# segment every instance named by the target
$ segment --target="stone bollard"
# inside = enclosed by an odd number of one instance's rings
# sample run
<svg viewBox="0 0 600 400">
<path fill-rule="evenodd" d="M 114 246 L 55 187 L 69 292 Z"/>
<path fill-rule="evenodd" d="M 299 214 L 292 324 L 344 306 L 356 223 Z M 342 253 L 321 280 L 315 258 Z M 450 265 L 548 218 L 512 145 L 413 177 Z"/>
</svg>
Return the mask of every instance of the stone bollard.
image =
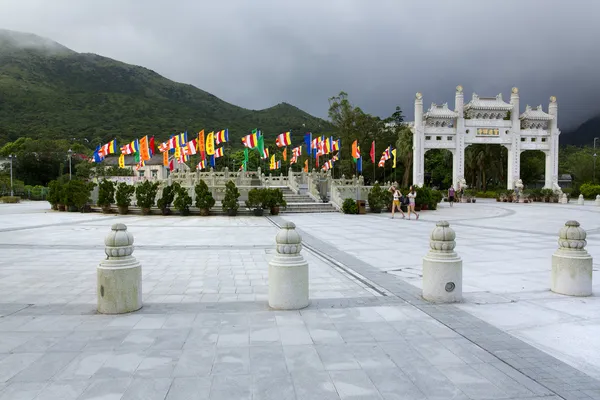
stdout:
<svg viewBox="0 0 600 400">
<path fill-rule="evenodd" d="M 578 203 L 576 204 L 580 205 L 584 205 L 584 198 L 582 194 L 580 194 L 578 198 Z"/>
<path fill-rule="evenodd" d="M 563 193 L 561 197 L 561 204 L 568 204 L 568 200 L 567 195 L 566 193 Z"/>
<path fill-rule="evenodd" d="M 308 264 L 300 253 L 302 246 L 302 238 L 295 229 L 295 225 L 291 222 L 285 222 L 276 236 L 277 247 L 276 248 L 277 253 L 269 263 L 269 306 L 274 309 L 289 310 L 301 309 L 307 307 L 309 303 L 309 280 Z"/>
<path fill-rule="evenodd" d="M 596 196 L 595 203 L 596 206 L 600 206 L 600 194 Z"/>
<path fill-rule="evenodd" d="M 126 313 L 138 310 L 142 307 L 142 288 L 141 265 L 132 255 L 134 239 L 132 234 L 128 232 L 125 224 L 117 223 L 112 225 L 111 232 L 105 237 L 105 252 L 108 258 L 100 263 L 97 268 L 97 286 L 98 312 L 106 314 L 117 314 Z"/>
<path fill-rule="evenodd" d="M 582 229 L 577 221 L 567 221 L 564 227 L 562 227 L 559 233 L 559 247 L 552 257 L 551 291 L 558 293 L 573 296 L 588 296 L 592 294 L 592 269 L 593 259 L 584 248 L 586 245 L 586 231 Z"/>
<path fill-rule="evenodd" d="M 439 221 L 430 236 L 430 249 L 427 255 L 423 259 L 423 285 L 422 294 L 424 299 L 432 302 L 445 303 L 458 302 L 462 300 L 462 261 L 454 250 L 456 244 L 455 239 L 456 235 L 453 229 L 449 227 L 449 223 L 445 221 Z"/>
</svg>

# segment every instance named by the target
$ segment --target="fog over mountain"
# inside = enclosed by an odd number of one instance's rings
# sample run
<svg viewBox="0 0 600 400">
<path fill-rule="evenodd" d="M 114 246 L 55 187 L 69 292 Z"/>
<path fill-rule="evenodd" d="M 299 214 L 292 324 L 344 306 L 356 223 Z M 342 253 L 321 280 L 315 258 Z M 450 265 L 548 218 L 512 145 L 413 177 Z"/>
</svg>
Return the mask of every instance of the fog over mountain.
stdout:
<svg viewBox="0 0 600 400">
<path fill-rule="evenodd" d="M 33 33 L 53 40 L 77 52 L 90 52 L 149 68 L 173 80 L 194 85 L 236 105 L 259 110 L 285 101 L 317 116 L 327 117 L 328 99 L 342 90 L 348 92 L 352 101 L 368 112 L 383 116 L 391 114 L 396 105 L 400 105 L 412 120 L 414 92 L 423 92 L 425 104 L 447 102 L 453 107 L 454 89 L 459 83 L 464 87 L 467 102 L 472 92 L 491 97 L 501 91 L 508 100 L 511 86 L 519 86 L 522 105 L 547 105 L 549 96 L 556 95 L 559 103 L 559 125 L 563 131 L 573 128 L 600 111 L 597 98 L 600 87 L 597 71 L 600 61 L 598 38 L 600 26 L 596 23 L 600 2 L 584 0 L 488 0 L 430 0 L 426 2 L 380 0 L 305 0 L 301 1 L 253 0 L 202 1 L 188 0 L 53 0 L 0 0 L 0 28 Z M 48 44 L 53 51 L 66 51 Z"/>
</svg>

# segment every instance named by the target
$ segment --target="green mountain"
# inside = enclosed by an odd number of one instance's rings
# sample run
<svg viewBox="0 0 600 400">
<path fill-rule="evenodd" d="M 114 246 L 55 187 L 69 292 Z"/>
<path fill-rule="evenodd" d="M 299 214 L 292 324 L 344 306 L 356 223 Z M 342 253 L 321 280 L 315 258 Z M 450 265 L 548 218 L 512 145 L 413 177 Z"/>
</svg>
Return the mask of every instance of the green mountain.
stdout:
<svg viewBox="0 0 600 400">
<path fill-rule="evenodd" d="M 600 113 L 587 120 L 574 130 L 563 133 L 560 137 L 560 144 L 564 145 L 589 146 L 593 146 L 594 138 L 600 137 Z M 596 147 L 600 149 L 600 139 L 596 143 Z"/>
<path fill-rule="evenodd" d="M 234 146 L 241 145 L 240 138 L 254 128 L 260 128 L 267 138 L 285 131 L 303 133 L 309 130 L 318 133 L 331 130 L 331 126 L 327 121 L 314 117 L 290 104 L 282 103 L 270 108 L 256 111 L 235 106 L 191 85 L 174 82 L 148 69 L 124 63 L 94 54 L 78 53 L 48 39 L 31 34 L 0 30 L 0 144 L 23 137 L 73 140 L 93 146 L 116 137 L 128 140 L 143 135 L 155 135 L 157 141 L 164 140 L 172 134 L 186 130 L 190 133 L 203 129 L 207 131 L 228 128 L 231 142 Z M 300 135 L 294 135 L 294 142 L 301 140 Z"/>
</svg>

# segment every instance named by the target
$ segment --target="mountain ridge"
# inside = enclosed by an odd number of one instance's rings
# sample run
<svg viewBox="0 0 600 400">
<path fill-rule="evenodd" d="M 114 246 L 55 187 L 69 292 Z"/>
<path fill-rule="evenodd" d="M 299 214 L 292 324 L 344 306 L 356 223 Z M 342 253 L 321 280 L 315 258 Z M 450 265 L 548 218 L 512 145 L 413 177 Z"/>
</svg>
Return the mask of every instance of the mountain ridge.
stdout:
<svg viewBox="0 0 600 400">
<path fill-rule="evenodd" d="M 140 135 L 155 135 L 158 141 L 181 131 L 197 132 L 201 129 L 208 131 L 228 128 L 234 145 L 241 145 L 239 139 L 253 128 L 260 128 L 268 138 L 284 131 L 303 132 L 310 130 L 314 132 L 332 130 L 329 122 L 313 116 L 294 106 L 284 102 L 262 110 L 252 110 L 233 105 L 193 85 L 171 81 L 150 69 L 125 63 L 92 53 L 78 53 L 56 42 L 36 35 L 4 30 L 0 30 L 0 144 L 22 137 L 73 138 L 95 144 L 117 137 L 127 140 Z"/>
</svg>

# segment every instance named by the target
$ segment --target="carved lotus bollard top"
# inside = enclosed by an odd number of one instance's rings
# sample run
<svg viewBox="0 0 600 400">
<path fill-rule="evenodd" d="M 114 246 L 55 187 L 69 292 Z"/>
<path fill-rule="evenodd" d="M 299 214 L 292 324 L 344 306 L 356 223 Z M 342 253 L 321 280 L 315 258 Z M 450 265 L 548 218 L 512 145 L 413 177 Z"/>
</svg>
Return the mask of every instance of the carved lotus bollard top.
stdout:
<svg viewBox="0 0 600 400">
<path fill-rule="evenodd" d="M 592 294 L 592 282 L 593 260 L 590 254 L 585 250 L 587 233 L 581 228 L 579 222 L 570 220 L 560 229 L 558 242 L 559 246 L 552 258 L 551 291 L 558 293 L 573 296 L 588 296 Z"/>
<path fill-rule="evenodd" d="M 430 248 L 435 251 L 449 252 L 454 250 L 456 243 L 455 241 L 456 235 L 453 229 L 449 225 L 448 221 L 439 221 L 436 225 L 430 236 Z"/>
<path fill-rule="evenodd" d="M 306 307 L 309 303 L 309 276 L 308 265 L 306 261 L 300 253 L 302 249 L 302 239 L 299 233 L 295 229 L 295 225 L 291 222 L 283 222 L 276 236 L 276 255 L 269 261 L 269 276 L 268 283 L 269 305 L 271 308 L 283 310 L 294 310 Z"/>
<path fill-rule="evenodd" d="M 580 223 L 576 221 L 566 221 L 565 226 L 560 229 L 558 242 L 561 250 L 583 250 L 587 244 L 586 237 L 587 235 L 585 231 L 580 227 Z"/>
<path fill-rule="evenodd" d="M 105 245 L 105 252 L 108 257 L 121 257 L 132 256 L 134 248 L 133 250 L 134 237 L 127 229 L 126 225 L 121 223 L 116 223 L 111 226 L 111 232 L 106 236 L 104 241 Z"/>
<path fill-rule="evenodd" d="M 291 222 L 286 222 L 282 224 L 280 231 L 276 234 L 276 242 L 277 244 L 276 249 L 279 254 L 295 255 L 301 252 L 302 246 L 302 241 L 301 237 L 295 229 L 295 224 Z"/>
</svg>

